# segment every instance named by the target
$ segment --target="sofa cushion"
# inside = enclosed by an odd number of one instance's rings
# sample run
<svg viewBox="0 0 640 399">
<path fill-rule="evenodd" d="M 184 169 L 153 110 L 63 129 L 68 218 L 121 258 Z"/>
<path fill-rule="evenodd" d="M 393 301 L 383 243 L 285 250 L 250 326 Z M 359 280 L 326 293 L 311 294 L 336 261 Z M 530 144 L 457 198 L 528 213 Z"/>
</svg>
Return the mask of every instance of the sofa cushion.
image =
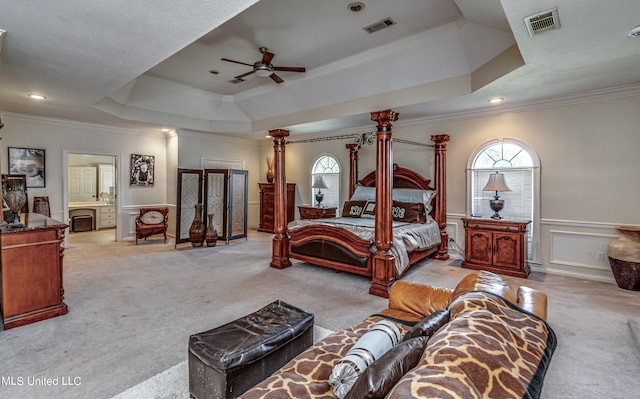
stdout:
<svg viewBox="0 0 640 399">
<path fill-rule="evenodd" d="M 410 330 L 404 335 L 403 340 L 404 341 L 421 336 L 430 337 L 449 321 L 449 311 L 446 309 L 442 309 L 431 314 L 419 322 Z"/>
<path fill-rule="evenodd" d="M 411 370 L 395 385 L 389 395 L 395 397 L 442 397 L 444 391 L 451 397 L 476 398 L 539 398 L 543 379 L 556 346 L 555 334 L 544 320 L 519 308 L 501 297 L 487 292 L 469 292 L 460 296 L 452 302 L 449 309 L 451 320 L 430 339 L 426 348 L 421 366 Z"/>
<path fill-rule="evenodd" d="M 428 339 L 426 336 L 421 336 L 404 341 L 395 346 L 372 364 L 362 373 L 344 399 L 380 398 L 384 398 L 391 389 L 404 374 L 417 365 L 422 355 Z"/>
<path fill-rule="evenodd" d="M 479 271 L 468 274 L 461 280 L 453 291 L 452 300 L 467 292 L 474 291 L 486 291 L 502 297 L 512 303 L 517 303 L 517 297 L 514 291 L 500 275 L 486 271 Z"/>
<path fill-rule="evenodd" d="M 428 316 L 436 311 L 447 308 L 451 300 L 453 290 L 446 288 L 433 287 L 409 282 L 402 280 L 398 280 L 391 287 L 389 294 L 388 308 L 381 312 L 384 316 L 389 317 L 407 322 L 417 322 Z"/>
</svg>

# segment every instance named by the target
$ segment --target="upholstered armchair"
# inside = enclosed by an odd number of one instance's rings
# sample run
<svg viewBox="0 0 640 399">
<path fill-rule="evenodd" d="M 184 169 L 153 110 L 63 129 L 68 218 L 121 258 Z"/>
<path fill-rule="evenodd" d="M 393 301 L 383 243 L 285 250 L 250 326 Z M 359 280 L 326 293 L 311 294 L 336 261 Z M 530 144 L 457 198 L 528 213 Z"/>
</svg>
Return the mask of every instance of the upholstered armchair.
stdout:
<svg viewBox="0 0 640 399">
<path fill-rule="evenodd" d="M 138 240 L 144 238 L 145 240 L 150 236 L 158 234 L 164 234 L 164 241 L 166 244 L 167 237 L 166 233 L 168 225 L 168 221 L 167 219 L 169 210 L 165 207 L 158 207 L 156 208 L 140 208 L 140 213 L 136 218 L 136 245 L 138 244 Z"/>
</svg>

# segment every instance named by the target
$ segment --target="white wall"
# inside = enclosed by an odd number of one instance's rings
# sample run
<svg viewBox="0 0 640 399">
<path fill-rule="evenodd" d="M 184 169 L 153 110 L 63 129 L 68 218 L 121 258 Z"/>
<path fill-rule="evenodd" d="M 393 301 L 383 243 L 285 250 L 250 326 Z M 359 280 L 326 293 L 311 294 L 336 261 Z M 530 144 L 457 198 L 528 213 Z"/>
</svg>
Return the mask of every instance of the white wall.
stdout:
<svg viewBox="0 0 640 399">
<path fill-rule="evenodd" d="M 640 147 L 640 96 L 632 97 L 473 118 L 403 123 L 401 114 L 393 129 L 393 137 L 428 143 L 431 135 L 445 133 L 451 136 L 447 152 L 447 201 L 449 230 L 459 246 L 463 247 L 464 234 L 460 218 L 465 216 L 467 196 L 466 179 L 466 165 L 476 148 L 486 142 L 500 138 L 513 138 L 525 143 L 539 155 L 541 162 L 541 263 L 531 265 L 534 270 L 570 275 L 605 281 L 614 281 L 607 260 L 598 260 L 598 252 L 606 252 L 607 243 L 618 235 L 615 226 L 622 225 L 640 225 L 640 214 L 637 210 L 637 200 L 640 196 L 640 162 L 637 154 Z M 287 181 L 298 183 L 302 202 L 309 203 L 309 174 L 313 161 L 322 153 L 329 152 L 339 158 L 345 171 L 342 190 L 344 200 L 348 194 L 348 150 L 343 146 L 350 141 L 332 141 L 302 144 L 289 144 L 286 148 Z M 427 177 L 432 176 L 432 149 L 394 143 L 394 162 L 422 173 Z M 360 153 L 360 177 L 372 170 L 375 162 L 375 146 L 366 146 Z M 262 155 L 272 154 L 272 142 L 268 140 L 262 144 Z M 375 122 L 371 122 L 371 130 L 375 130 Z M 267 169 L 261 165 L 261 175 Z M 334 136 L 341 132 L 327 132 Z"/>
<path fill-rule="evenodd" d="M 142 206 L 162 205 L 176 205 L 173 201 L 167 204 L 167 171 L 166 167 L 167 149 L 165 134 L 126 129 L 120 129 L 97 125 L 11 114 L 3 114 L 4 127 L 0 132 L 0 171 L 7 174 L 8 164 L 6 157 L 8 147 L 20 147 L 45 149 L 45 166 L 46 188 L 28 188 L 29 199 L 35 196 L 49 196 L 50 206 L 53 218 L 68 223 L 68 213 L 66 209 L 67 187 L 66 154 L 71 153 L 101 154 L 114 155 L 118 157 L 117 170 L 118 215 L 117 226 L 119 239 L 131 237 L 131 226 L 130 213 Z M 149 187 L 129 187 L 129 162 L 131 154 L 155 155 L 155 166 L 154 185 Z"/>
<path fill-rule="evenodd" d="M 202 169 L 202 158 L 230 161 L 242 161 L 248 171 L 248 229 L 257 229 L 259 221 L 259 191 L 257 183 L 263 181 L 260 177 L 260 164 L 265 163 L 264 158 L 260 156 L 259 142 L 201 133 L 185 132 L 178 131 L 178 168 L 189 169 Z"/>
</svg>

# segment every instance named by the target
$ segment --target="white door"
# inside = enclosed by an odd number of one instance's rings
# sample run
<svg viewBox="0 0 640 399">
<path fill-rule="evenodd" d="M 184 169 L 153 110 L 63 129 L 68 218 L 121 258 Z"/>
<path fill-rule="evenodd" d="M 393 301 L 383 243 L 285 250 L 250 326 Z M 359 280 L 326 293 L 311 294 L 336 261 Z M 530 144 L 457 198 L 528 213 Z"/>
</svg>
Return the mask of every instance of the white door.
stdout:
<svg viewBox="0 0 640 399">
<path fill-rule="evenodd" d="M 94 201 L 96 200 L 97 180 L 97 173 L 95 167 L 69 167 L 69 202 L 79 202 Z"/>
<path fill-rule="evenodd" d="M 104 193 L 108 194 L 114 189 L 115 185 L 115 169 L 113 165 L 103 164 L 98 165 L 99 172 L 99 176 L 98 180 L 99 184 L 99 188 L 98 192 L 100 196 Z M 98 199 L 103 199 L 102 197 Z"/>
</svg>

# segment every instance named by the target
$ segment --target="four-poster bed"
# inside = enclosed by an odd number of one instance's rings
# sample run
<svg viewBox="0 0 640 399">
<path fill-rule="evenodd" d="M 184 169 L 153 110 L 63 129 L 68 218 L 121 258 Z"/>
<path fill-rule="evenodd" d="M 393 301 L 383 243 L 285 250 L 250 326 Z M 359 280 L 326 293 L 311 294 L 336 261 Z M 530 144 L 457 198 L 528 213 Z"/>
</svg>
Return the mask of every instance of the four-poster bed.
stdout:
<svg viewBox="0 0 640 399">
<path fill-rule="evenodd" d="M 433 135 L 435 185 L 431 186 L 431 181 L 411 170 L 393 165 L 391 145 L 392 139 L 392 122 L 397 120 L 397 113 L 390 110 L 371 113 L 371 119 L 377 122 L 376 143 L 376 160 L 377 170 L 370 173 L 358 182 L 358 156 L 359 144 L 347 144 L 350 154 L 350 200 L 354 195 L 358 184 L 368 188 L 374 206 L 371 218 L 364 223 L 370 225 L 368 236 L 358 230 L 341 224 L 336 225 L 327 220 L 293 224 L 290 230 L 286 222 L 286 210 L 285 139 L 290 133 L 286 130 L 279 129 L 268 132 L 274 138 L 274 177 L 275 235 L 273 239 L 273 254 L 270 266 L 277 268 L 285 268 L 291 266 L 290 258 L 301 260 L 312 264 L 371 277 L 370 294 L 387 297 L 390 286 L 408 266 L 430 255 L 437 259 L 447 259 L 448 238 L 446 231 L 446 173 L 445 168 L 447 135 Z M 432 208 L 429 213 L 433 221 L 424 225 L 394 221 L 392 210 L 396 205 L 396 193 L 414 193 L 423 194 L 435 191 Z M 421 245 L 415 245 L 413 237 L 418 230 L 437 239 L 427 244 L 420 237 Z M 407 248 L 397 249 L 403 246 L 403 241 L 409 244 Z"/>
</svg>

